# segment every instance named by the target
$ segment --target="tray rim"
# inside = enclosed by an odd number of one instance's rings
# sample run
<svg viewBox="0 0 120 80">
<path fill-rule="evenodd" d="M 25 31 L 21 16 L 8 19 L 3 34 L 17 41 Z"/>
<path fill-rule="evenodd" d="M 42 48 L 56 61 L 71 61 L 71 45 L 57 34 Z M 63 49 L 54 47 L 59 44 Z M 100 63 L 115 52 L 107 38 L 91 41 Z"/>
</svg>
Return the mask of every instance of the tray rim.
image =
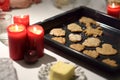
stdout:
<svg viewBox="0 0 120 80">
<path fill-rule="evenodd" d="M 71 10 L 57 15 L 50 18 L 46 19 L 42 22 L 35 23 L 38 24 L 42 24 L 55 19 L 56 18 L 60 17 L 67 14 L 75 11 L 81 8 L 84 8 L 89 9 L 95 11 L 97 12 L 95 13 L 98 13 L 104 16 L 115 20 L 116 21 L 120 21 L 120 20 L 111 16 L 107 15 L 107 14 L 93 9 L 83 6 L 76 8 Z M 46 37 L 48 36 L 44 36 L 45 42 L 49 43 L 47 44 L 53 44 L 50 46 L 54 45 L 57 45 L 63 48 L 78 54 L 78 53 L 82 53 L 80 52 L 79 52 L 69 48 L 70 47 L 67 47 L 59 43 L 53 41 L 48 38 Z M 118 68 L 111 67 L 107 65 L 105 65 L 103 62 L 102 65 L 106 66 L 105 67 L 111 69 L 108 71 L 115 71 L 120 69 L 120 67 Z M 94 59 L 84 55 L 82 54 L 79 56 L 83 55 L 81 56 L 86 58 L 87 57 L 87 59 L 91 60 L 96 63 L 97 63 L 99 62 L 98 61 Z M 114 29 L 116 33 L 117 30 L 118 34 L 120 34 L 120 30 L 116 28 L 112 27 L 108 29 L 113 30 Z M 54 46 L 52 47 L 56 48 Z M 99 63 L 100 64 L 102 63 Z"/>
</svg>

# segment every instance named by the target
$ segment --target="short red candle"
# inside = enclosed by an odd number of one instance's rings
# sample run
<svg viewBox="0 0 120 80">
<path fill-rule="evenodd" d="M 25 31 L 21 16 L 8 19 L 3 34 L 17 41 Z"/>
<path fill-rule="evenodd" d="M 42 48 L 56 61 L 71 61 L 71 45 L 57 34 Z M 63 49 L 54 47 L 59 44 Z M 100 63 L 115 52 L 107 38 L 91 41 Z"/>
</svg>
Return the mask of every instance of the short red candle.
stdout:
<svg viewBox="0 0 120 80">
<path fill-rule="evenodd" d="M 13 19 L 14 23 L 22 24 L 26 26 L 27 28 L 29 25 L 29 15 L 21 15 L 19 16 L 14 16 Z"/>
<path fill-rule="evenodd" d="M 37 51 L 38 57 L 42 57 L 44 55 L 43 50 L 44 52 L 44 28 L 43 30 L 42 26 L 38 25 L 33 25 L 27 28 L 28 33 L 27 31 L 28 35 L 28 37 L 29 45 L 30 49 L 33 49 Z"/>
<path fill-rule="evenodd" d="M 26 47 L 26 43 L 27 35 L 25 26 L 21 24 L 10 24 L 12 25 L 8 26 L 7 31 L 8 31 L 8 35 L 9 45 L 10 57 L 14 60 L 19 60 L 24 58 L 24 55 Z"/>
<path fill-rule="evenodd" d="M 112 5 L 108 4 L 107 8 L 107 12 L 109 16 L 110 15 L 117 18 L 120 18 L 120 6 L 119 5 L 115 5 L 115 3 L 110 4 Z"/>
</svg>

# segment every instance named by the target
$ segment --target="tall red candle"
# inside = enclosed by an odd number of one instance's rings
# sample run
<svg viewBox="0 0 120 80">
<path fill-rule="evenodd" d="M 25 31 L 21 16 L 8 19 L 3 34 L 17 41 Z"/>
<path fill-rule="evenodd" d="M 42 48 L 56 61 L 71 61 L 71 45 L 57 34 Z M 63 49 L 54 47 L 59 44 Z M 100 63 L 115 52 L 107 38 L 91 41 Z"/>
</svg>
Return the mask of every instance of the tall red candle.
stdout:
<svg viewBox="0 0 120 80">
<path fill-rule="evenodd" d="M 33 25 L 27 28 L 28 37 L 29 45 L 30 49 L 33 49 L 37 51 L 38 57 L 42 57 L 44 55 L 43 50 L 44 52 L 44 28 L 43 30 L 42 26 L 37 25 Z"/>
<path fill-rule="evenodd" d="M 113 4 L 108 4 L 107 8 L 107 12 L 109 16 L 110 15 L 117 18 L 120 18 L 120 6 L 115 4 L 116 3 L 111 3 Z"/>
<path fill-rule="evenodd" d="M 12 25 L 8 26 L 7 31 L 8 31 L 8 35 L 9 45 L 10 57 L 14 60 L 18 60 L 23 59 L 26 47 L 26 41 L 27 35 L 25 26 L 21 24 L 10 24 Z"/>
<path fill-rule="evenodd" d="M 29 15 L 21 15 L 19 16 L 14 16 L 13 19 L 14 23 L 17 23 L 25 25 L 27 28 L 29 25 Z"/>
</svg>

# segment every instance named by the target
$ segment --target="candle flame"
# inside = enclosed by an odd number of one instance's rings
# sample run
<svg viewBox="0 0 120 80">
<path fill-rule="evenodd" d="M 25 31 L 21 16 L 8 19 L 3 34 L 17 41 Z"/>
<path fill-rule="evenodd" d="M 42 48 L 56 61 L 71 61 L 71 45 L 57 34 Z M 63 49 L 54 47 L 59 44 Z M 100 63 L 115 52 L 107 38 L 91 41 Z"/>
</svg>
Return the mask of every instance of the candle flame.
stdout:
<svg viewBox="0 0 120 80">
<path fill-rule="evenodd" d="M 20 15 L 21 18 L 24 18 L 24 15 Z"/>
<path fill-rule="evenodd" d="M 17 25 L 15 25 L 15 30 L 18 31 L 19 30 Z"/>
<path fill-rule="evenodd" d="M 35 27 L 33 27 L 33 31 L 36 32 L 37 30 L 37 28 Z"/>
<path fill-rule="evenodd" d="M 112 5 L 112 8 L 115 8 L 115 3 L 112 3 L 111 7 Z"/>
<path fill-rule="evenodd" d="M 36 34 L 40 34 L 41 33 L 41 29 L 40 31 L 37 27 L 33 27 L 33 28 L 32 32 Z"/>
</svg>

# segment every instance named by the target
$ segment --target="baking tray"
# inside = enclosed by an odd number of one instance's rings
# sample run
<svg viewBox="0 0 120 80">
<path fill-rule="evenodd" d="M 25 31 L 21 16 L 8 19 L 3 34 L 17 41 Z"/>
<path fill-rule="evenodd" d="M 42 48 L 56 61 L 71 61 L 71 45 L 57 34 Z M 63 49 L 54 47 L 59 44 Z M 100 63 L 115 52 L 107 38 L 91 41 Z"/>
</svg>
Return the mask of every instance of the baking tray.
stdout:
<svg viewBox="0 0 120 80">
<path fill-rule="evenodd" d="M 45 37 L 44 35 L 45 43 L 46 43 L 53 47 L 54 48 L 58 49 L 64 52 L 65 54 L 75 57 L 80 60 L 85 61 L 86 65 L 87 63 L 91 63 L 95 65 L 99 66 L 99 67 L 109 71 L 116 71 L 120 70 L 120 20 L 113 17 L 109 16 L 106 14 L 92 9 L 87 7 L 82 6 L 78 8 L 76 8 L 74 9 L 58 15 L 45 20 L 42 22 L 35 23 L 41 25 L 42 25 L 45 31 Z M 88 17 L 93 19 L 100 23 L 100 24 L 103 29 L 103 35 L 100 37 L 99 38 L 101 39 L 102 43 L 108 43 L 112 44 L 113 47 L 118 50 L 118 54 L 111 56 L 106 56 L 100 55 L 98 58 L 94 59 L 86 55 L 81 52 L 79 52 L 68 47 L 71 42 L 70 41 L 66 41 L 66 43 L 64 45 L 50 39 L 54 36 L 51 36 L 49 33 L 51 29 L 56 28 L 61 28 L 66 29 L 66 26 L 71 23 L 73 23 L 73 22 L 78 24 L 82 26 L 83 27 L 85 26 L 81 24 L 77 21 L 83 16 Z M 109 58 L 112 59 L 116 61 L 118 65 L 117 67 L 112 67 L 108 65 L 103 63 L 103 62 L 100 61 L 105 58 Z M 87 38 L 83 33 L 82 37 L 83 35 L 83 41 Z M 69 32 L 70 31 L 66 32 L 66 35 L 70 34 L 69 33 Z"/>
</svg>

